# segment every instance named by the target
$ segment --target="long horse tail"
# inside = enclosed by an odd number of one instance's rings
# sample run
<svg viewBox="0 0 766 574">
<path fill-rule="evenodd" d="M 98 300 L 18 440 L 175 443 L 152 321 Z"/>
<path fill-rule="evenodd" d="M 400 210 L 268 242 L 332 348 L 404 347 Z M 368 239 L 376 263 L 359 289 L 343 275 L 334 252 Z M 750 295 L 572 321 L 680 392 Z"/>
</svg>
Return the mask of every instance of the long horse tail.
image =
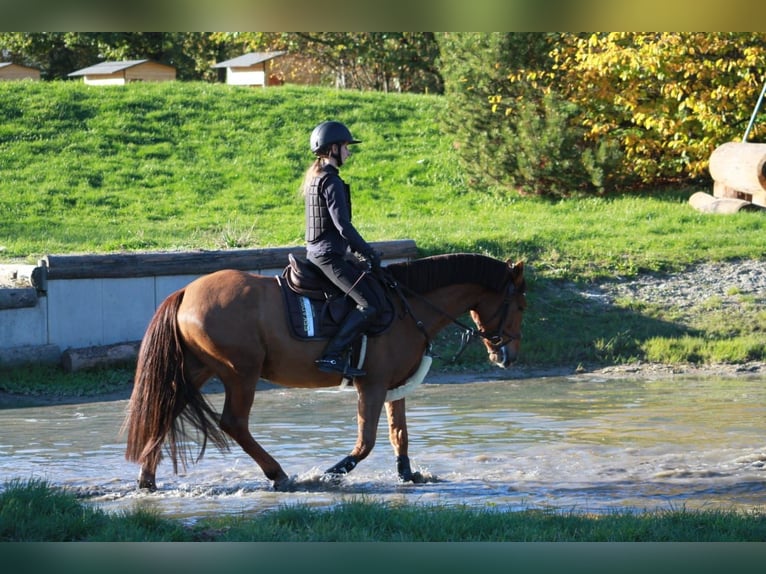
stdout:
<svg viewBox="0 0 766 574">
<path fill-rule="evenodd" d="M 141 344 L 138 356 L 134 384 L 123 429 L 127 431 L 127 443 L 125 456 L 128 461 L 149 465 L 153 471 L 162 456 L 162 446 L 165 441 L 176 474 L 179 461 L 185 468 L 191 449 L 184 423 L 189 422 L 202 437 L 200 449 L 195 462 L 202 457 L 209 440 L 222 450 L 228 449 L 227 439 L 219 425 L 220 416 L 204 397 L 198 388 L 188 380 L 184 371 L 184 348 L 179 334 L 177 314 L 185 293 L 182 288 L 166 298 L 152 317 Z"/>
</svg>

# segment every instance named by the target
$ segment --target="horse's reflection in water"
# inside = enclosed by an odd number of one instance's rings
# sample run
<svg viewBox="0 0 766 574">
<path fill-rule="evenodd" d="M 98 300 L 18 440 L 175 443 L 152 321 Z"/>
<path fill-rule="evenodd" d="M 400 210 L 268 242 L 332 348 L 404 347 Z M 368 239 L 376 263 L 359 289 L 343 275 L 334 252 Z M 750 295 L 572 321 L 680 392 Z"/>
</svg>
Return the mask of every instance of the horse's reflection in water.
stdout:
<svg viewBox="0 0 766 574">
<path fill-rule="evenodd" d="M 125 425 L 128 432 L 126 458 L 141 465 L 139 488 L 156 489 L 156 470 L 166 444 L 175 471 L 188 461 L 184 425 L 190 425 L 203 435 L 197 461 L 202 456 L 208 441 L 225 450 L 228 434 L 256 461 L 277 490 L 308 487 L 289 478 L 280 465 L 252 436 L 247 425 L 257 383 L 261 378 L 288 387 L 316 388 L 337 386 L 342 376 L 319 372 L 312 361 L 321 354 L 325 342 L 303 342 L 292 337 L 286 320 L 282 292 L 275 278 L 226 269 L 203 277 L 169 296 L 158 308 L 143 339 Z M 380 415 L 385 405 L 391 443 L 395 452 L 399 479 L 406 482 L 420 482 L 430 479 L 410 469 L 404 397 L 387 401 L 388 391 L 401 386 L 417 371 L 434 335 L 468 311 L 476 326 L 475 334 L 481 337 L 492 361 L 505 368 L 518 356 L 522 317 L 526 304 L 523 265 L 474 254 L 450 254 L 389 265 L 384 270 L 403 298 L 394 303 L 400 311 L 387 331 L 368 340 L 365 375 L 352 381 L 357 391 L 357 441 L 350 454 L 324 473 L 330 481 L 350 471 L 373 450 Z M 219 377 L 225 389 L 224 408 L 219 416 L 204 398 L 199 389 L 213 376 Z"/>
</svg>

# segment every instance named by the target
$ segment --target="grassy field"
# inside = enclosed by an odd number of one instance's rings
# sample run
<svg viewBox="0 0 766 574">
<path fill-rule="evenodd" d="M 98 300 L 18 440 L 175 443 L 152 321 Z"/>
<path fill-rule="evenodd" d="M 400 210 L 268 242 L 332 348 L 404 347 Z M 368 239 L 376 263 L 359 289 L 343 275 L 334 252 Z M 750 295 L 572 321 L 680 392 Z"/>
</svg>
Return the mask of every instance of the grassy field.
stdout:
<svg viewBox="0 0 766 574">
<path fill-rule="evenodd" d="M 762 216 L 743 213 L 734 218 L 702 216 L 686 204 L 692 188 L 600 198 L 575 198 L 553 202 L 477 188 L 461 174 L 449 135 L 440 133 L 438 119 L 443 103 L 439 96 L 368 93 L 289 87 L 267 90 L 251 90 L 221 85 L 178 83 L 105 88 L 66 82 L 0 84 L 0 231 L 0 258 L 34 260 L 49 253 L 287 245 L 302 243 L 303 211 L 297 188 L 310 159 L 307 137 L 314 125 L 325 118 L 342 118 L 363 142 L 342 172 L 354 189 L 355 223 L 370 240 L 414 238 L 424 254 L 467 250 L 527 260 L 541 277 L 583 279 L 633 274 L 640 271 L 677 269 L 697 260 L 763 256 L 764 246 L 751 238 L 762 229 Z"/>
<path fill-rule="evenodd" d="M 760 301 L 734 316 L 699 308 L 694 316 L 678 319 L 666 310 L 625 301 L 596 314 L 588 312 L 584 302 L 560 287 L 563 280 L 581 285 L 649 272 L 672 272 L 698 261 L 764 257 L 766 243 L 754 240 L 763 233 L 763 213 L 714 216 L 698 213 L 687 203 L 692 191 L 713 189 L 709 182 L 688 183 L 684 188 L 623 193 L 607 197 L 574 197 L 555 201 L 478 188 L 460 170 L 450 136 L 440 132 L 438 119 L 444 100 L 432 95 L 365 93 L 298 87 L 258 90 L 200 83 L 137 84 L 110 88 L 86 86 L 72 82 L 0 84 L 0 247 L 0 261 L 35 261 L 44 254 L 144 250 L 211 249 L 302 244 L 303 209 L 298 187 L 311 157 L 307 149 L 308 134 L 319 120 L 341 118 L 363 142 L 342 172 L 353 187 L 355 223 L 368 240 L 414 239 L 423 255 L 463 251 L 526 261 L 530 302 L 521 361 L 530 364 L 608 364 L 641 361 L 664 362 L 737 362 L 766 359 L 762 334 L 766 328 L 766 314 Z M 484 364 L 480 349 L 464 356 L 469 365 Z M 451 353 L 453 334 L 446 333 L 444 356 Z M 742 326 L 735 334 L 719 326 L 734 323 Z"/>
</svg>

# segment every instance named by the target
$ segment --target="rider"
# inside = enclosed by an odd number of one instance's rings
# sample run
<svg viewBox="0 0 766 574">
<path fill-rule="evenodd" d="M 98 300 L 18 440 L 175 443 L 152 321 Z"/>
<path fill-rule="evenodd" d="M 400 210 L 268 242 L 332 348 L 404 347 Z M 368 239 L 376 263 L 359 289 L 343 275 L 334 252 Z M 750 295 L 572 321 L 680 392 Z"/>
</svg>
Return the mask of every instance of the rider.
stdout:
<svg viewBox="0 0 766 574">
<path fill-rule="evenodd" d="M 310 135 L 310 148 L 317 158 L 307 170 L 303 185 L 303 192 L 305 200 L 305 237 L 307 244 L 307 258 L 356 303 L 356 307 L 348 314 L 337 333 L 328 343 L 323 354 L 315 363 L 323 372 L 338 372 L 350 376 L 363 376 L 366 372 L 347 364 L 346 351 L 353 341 L 364 332 L 378 314 L 382 306 L 376 295 L 376 291 L 369 283 L 375 280 L 345 257 L 348 251 L 358 254 L 368 262 L 373 272 L 377 272 L 380 266 L 380 257 L 356 230 L 351 221 L 351 204 L 350 187 L 340 178 L 339 169 L 351 154 L 348 145 L 361 142 L 353 138 L 349 130 L 343 123 L 336 121 L 325 121 L 316 126 Z"/>
</svg>

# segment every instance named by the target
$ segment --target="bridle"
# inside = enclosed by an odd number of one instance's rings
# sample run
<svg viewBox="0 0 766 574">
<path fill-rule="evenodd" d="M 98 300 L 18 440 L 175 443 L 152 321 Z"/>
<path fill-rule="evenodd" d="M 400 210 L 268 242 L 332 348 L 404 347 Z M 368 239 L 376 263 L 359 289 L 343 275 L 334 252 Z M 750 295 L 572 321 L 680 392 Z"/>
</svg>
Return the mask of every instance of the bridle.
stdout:
<svg viewBox="0 0 766 574">
<path fill-rule="evenodd" d="M 439 310 L 442 314 L 449 317 L 451 321 L 459 326 L 463 329 L 460 346 L 450 362 L 455 362 L 460 356 L 471 341 L 476 338 L 480 338 L 486 341 L 488 345 L 493 352 L 502 356 L 502 362 L 506 362 L 507 356 L 506 345 L 515 340 L 520 339 L 520 335 L 515 334 L 507 335 L 503 334 L 503 327 L 508 317 L 512 300 L 517 295 L 523 294 L 523 291 L 517 290 L 512 280 L 509 280 L 502 303 L 489 319 L 490 323 L 496 317 L 500 316 L 495 334 L 489 334 L 485 331 L 468 326 L 454 317 L 450 317 L 446 312 Z"/>
<path fill-rule="evenodd" d="M 508 279 L 508 285 L 505 289 L 505 293 L 502 303 L 489 319 L 489 321 L 500 315 L 496 331 L 492 334 L 480 329 L 467 325 L 425 297 L 406 286 L 401 285 L 387 273 L 381 273 L 382 277 L 386 284 L 398 294 L 405 308 L 405 313 L 413 317 L 418 328 L 427 340 L 427 353 L 431 355 L 432 343 L 422 321 L 417 318 L 402 291 L 406 290 L 408 294 L 427 304 L 432 309 L 448 319 L 463 330 L 460 346 L 449 362 L 455 362 L 460 357 L 471 341 L 477 338 L 483 339 L 494 353 L 501 354 L 504 362 L 507 358 L 506 345 L 515 340 L 520 339 L 520 335 L 505 335 L 502 331 L 508 316 L 513 298 L 524 293 L 523 289 L 518 290 L 512 280 Z"/>
</svg>

